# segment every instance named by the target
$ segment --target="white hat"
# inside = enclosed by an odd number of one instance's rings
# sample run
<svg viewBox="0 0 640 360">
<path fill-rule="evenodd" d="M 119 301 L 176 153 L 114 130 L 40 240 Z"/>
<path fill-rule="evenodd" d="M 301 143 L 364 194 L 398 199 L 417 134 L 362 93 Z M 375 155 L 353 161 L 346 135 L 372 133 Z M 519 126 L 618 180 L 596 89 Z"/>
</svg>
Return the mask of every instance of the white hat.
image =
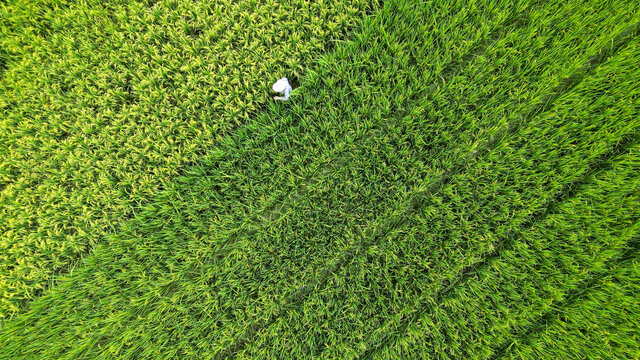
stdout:
<svg viewBox="0 0 640 360">
<path fill-rule="evenodd" d="M 289 85 L 288 80 L 286 77 L 284 78 L 282 78 L 275 82 L 272 87 L 273 91 L 278 92 L 284 92 L 284 91 L 287 87 Z"/>
</svg>

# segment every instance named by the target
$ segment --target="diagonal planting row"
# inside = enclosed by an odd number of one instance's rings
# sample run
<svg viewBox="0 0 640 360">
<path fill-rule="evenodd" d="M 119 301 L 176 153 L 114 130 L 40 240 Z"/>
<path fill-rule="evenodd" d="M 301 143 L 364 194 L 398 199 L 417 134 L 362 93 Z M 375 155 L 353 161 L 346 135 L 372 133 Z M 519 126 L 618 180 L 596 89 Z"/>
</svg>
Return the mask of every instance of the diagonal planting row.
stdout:
<svg viewBox="0 0 640 360">
<path fill-rule="evenodd" d="M 348 51 L 338 51 L 326 61 L 321 73 L 312 76 L 302 104 L 292 103 L 290 111 L 276 104 L 255 123 L 241 129 L 236 138 L 228 140 L 197 168 L 161 194 L 156 201 L 142 208 L 139 217 L 125 225 L 121 233 L 109 238 L 109 246 L 98 246 L 96 255 L 86 259 L 83 266 L 51 295 L 34 303 L 32 312 L 10 324 L 6 339 L 15 346 L 5 348 L 23 352 L 43 350 L 49 354 L 66 351 L 106 351 L 96 341 L 106 342 L 115 335 L 125 339 L 106 349 L 120 355 L 132 342 L 125 337 L 138 337 L 131 354 L 152 341 L 162 354 L 183 353 L 194 345 L 185 342 L 181 348 L 174 334 L 180 333 L 182 324 L 193 321 L 184 314 L 183 295 L 196 297 L 188 300 L 193 316 L 200 318 L 200 326 L 218 327 L 224 322 L 203 317 L 202 311 L 232 320 L 233 314 L 219 311 L 217 306 L 202 302 L 200 296 L 218 301 L 233 302 L 234 280 L 221 277 L 224 286 L 213 283 L 213 276 L 247 268 L 248 259 L 242 246 L 248 247 L 253 239 L 242 232 L 250 214 L 274 201 L 273 192 L 287 192 L 328 158 L 350 146 L 359 148 L 366 144 L 352 142 L 375 125 L 379 127 L 394 112 L 426 89 L 418 71 L 440 70 L 443 64 L 463 57 L 488 34 L 508 18 L 516 16 L 522 5 L 515 4 L 510 11 L 497 11 L 503 4 L 485 4 L 479 2 L 468 6 L 450 5 L 446 12 L 442 8 L 425 13 L 433 20 L 429 25 L 421 23 L 424 18 L 389 7 L 386 11 L 394 16 L 378 17 L 366 26 L 397 29 L 391 35 L 363 33 Z M 325 231 L 335 224 L 335 231 L 343 230 L 338 224 L 341 217 L 364 223 L 361 214 L 376 213 L 365 207 L 353 215 L 338 207 L 330 218 L 318 210 L 316 219 L 305 219 L 324 225 L 312 231 Z M 298 208 L 321 205 L 329 190 L 340 200 L 340 193 L 320 181 L 315 182 L 324 188 L 322 192 L 309 190 L 307 203 L 302 203 Z M 15 341 L 22 330 L 28 340 L 50 330 L 66 335 L 43 348 L 35 341 Z M 229 248 L 228 242 L 236 240 L 238 232 L 244 235 L 236 252 L 218 260 L 209 254 L 220 254 L 219 247 Z M 381 47 L 398 43 L 423 45 L 401 48 L 381 57 L 372 45 L 379 42 Z M 261 257 L 272 256 L 276 243 L 263 244 Z M 431 47 L 435 43 L 462 44 L 458 50 Z M 375 203 L 363 192 L 355 202 Z M 378 131 L 376 139 L 367 140 L 371 145 L 389 135 Z M 154 333 L 141 333 L 136 326 L 151 327 Z M 401 193 L 405 186 L 398 180 L 401 190 L 390 189 L 387 194 Z M 466 24 L 472 17 L 483 26 Z M 385 177 L 392 179 L 397 175 L 387 169 Z M 438 141 L 445 142 L 452 134 L 445 133 Z M 402 20 L 405 27 L 398 28 L 393 20 Z M 235 267 L 225 271 L 224 266 L 231 262 Z M 197 337 L 204 333 L 194 331 L 188 335 Z M 383 182 L 368 193 L 379 191 Z M 349 189 L 352 185 L 346 182 L 341 189 Z M 269 236 L 269 231 L 262 231 L 262 237 Z M 302 248 L 309 244 L 290 244 Z M 365 72 L 372 77 L 357 77 Z M 269 180 L 272 174 L 279 175 L 275 180 Z M 129 326 L 131 331 L 122 331 L 123 326 Z M 208 340 L 201 351 L 212 343 Z M 436 73 L 429 78 L 436 81 Z M 359 153 L 361 159 L 369 155 Z M 285 249 L 277 249 L 286 256 Z M 394 144 L 383 144 L 387 149 Z M 399 67 L 407 70 L 398 73 Z"/>
<path fill-rule="evenodd" d="M 639 124 L 637 119 L 640 109 L 635 101 L 637 93 L 631 89 L 637 88 L 635 84 L 638 74 L 637 64 L 640 55 L 638 39 L 634 39 L 633 43 L 620 55 L 610 60 L 604 68 L 599 70 L 585 83 L 577 88 L 574 92 L 579 95 L 568 98 L 566 114 L 559 123 L 566 121 L 572 122 L 574 117 L 581 117 L 585 119 L 591 119 L 589 123 L 579 122 L 582 126 L 577 128 L 576 136 L 591 136 L 594 126 L 602 127 L 598 130 L 610 134 L 614 131 L 631 131 L 627 136 L 623 136 L 620 143 L 603 153 L 603 149 L 590 152 L 588 156 L 593 157 L 602 154 L 587 167 L 591 171 L 596 170 L 601 166 L 607 166 L 607 161 L 610 156 L 622 151 L 626 151 L 624 145 L 628 145 L 638 141 L 638 132 Z M 489 250 L 486 254 L 491 258 L 500 253 L 500 244 L 516 241 L 510 232 L 497 241 L 496 247 Z M 553 197 L 550 204 L 545 204 L 540 210 L 547 209 L 555 200 L 570 196 L 574 183 L 556 190 L 557 196 Z M 472 262 L 472 266 L 463 268 L 464 275 L 475 267 L 486 265 L 487 257 L 480 257 L 479 261 L 463 260 Z M 509 181 L 520 179 L 510 175 L 504 179 L 503 187 L 509 185 Z M 598 119 L 607 117 L 611 118 L 612 123 L 606 126 Z M 541 159 L 528 159 L 523 155 L 522 160 L 530 164 Z M 525 223 L 535 221 L 540 214 L 535 213 Z M 482 181 L 481 171 L 471 177 Z M 567 145 L 571 148 L 575 146 L 574 140 L 568 139 Z M 560 143 L 556 143 L 559 151 L 566 151 Z M 607 146 L 603 140 L 596 146 Z M 427 296 L 424 301 L 436 301 Z M 549 136 L 551 142 L 557 136 Z M 617 123 L 620 129 L 613 130 Z M 450 278 L 446 278 L 444 283 L 449 283 Z M 613 220 L 617 221 L 613 212 L 612 213 Z M 548 176 L 555 176 L 555 173 L 549 173 Z M 552 116 L 560 115 L 552 112 Z M 546 234 L 551 237 L 553 232 Z M 590 104 L 587 108 L 583 104 Z"/>
<path fill-rule="evenodd" d="M 636 246 L 640 231 L 640 211 L 637 205 L 640 201 L 640 194 L 637 190 L 640 183 L 640 146 L 636 145 L 612 159 L 606 170 L 601 170 L 578 189 L 575 196 L 559 204 L 548 214 L 532 226 L 500 237 L 495 240 L 510 243 L 503 251 L 468 275 L 467 279 L 446 290 L 424 298 L 415 320 L 395 339 L 384 344 L 371 358 L 379 359 L 396 358 L 428 358 L 436 356 L 445 359 L 452 358 L 486 359 L 506 349 L 520 331 L 536 323 L 543 313 L 557 309 L 572 293 L 591 286 L 593 278 L 607 272 L 607 267 L 625 255 L 629 246 Z M 629 322 L 638 321 L 632 317 Z"/>
<path fill-rule="evenodd" d="M 532 12 L 522 29 L 515 28 L 486 49 L 486 54 L 467 65 L 443 87 L 432 92 L 430 99 L 421 99 L 415 110 L 354 145 L 350 162 L 309 186 L 305 194 L 267 224 L 248 235 L 235 238 L 237 249 L 218 259 L 207 254 L 229 238 L 227 232 L 208 234 L 209 227 L 224 229 L 232 223 L 217 216 L 214 201 L 204 201 L 209 195 L 186 191 L 168 191 L 147 209 L 141 221 L 132 221 L 123 235 L 115 237 L 111 248 L 100 247 L 79 271 L 50 295 L 35 303 L 32 312 L 10 324 L 4 336 L 13 334 L 16 345 L 7 349 L 53 355 L 63 352 L 68 356 L 88 355 L 103 352 L 125 356 L 200 354 L 216 352 L 244 339 L 245 330 L 281 315 L 283 300 L 290 299 L 339 252 L 359 242 L 361 235 L 384 221 L 380 215 L 411 196 L 407 191 L 421 188 L 424 181 L 436 178 L 461 154 L 466 154 L 485 138 L 497 131 L 558 85 L 563 76 L 575 70 L 627 24 L 636 9 L 629 2 L 626 14 L 603 10 L 593 14 L 579 6 L 552 4 Z M 382 72 L 390 65 L 402 66 L 404 50 L 399 46 L 392 59 L 372 57 L 358 65 L 371 68 L 371 85 L 381 83 L 384 97 L 370 95 L 372 91 L 361 92 L 349 81 L 348 62 L 335 60 L 336 75 L 326 80 L 326 85 L 311 89 L 338 116 L 355 106 L 343 99 L 345 92 L 362 96 L 364 101 L 387 101 L 390 107 L 411 96 L 375 77 L 377 65 Z M 376 26 L 377 34 L 365 34 L 362 47 L 388 46 L 404 38 L 413 44 L 417 40 L 406 33 L 390 35 L 394 19 L 417 27 L 420 17 L 408 9 L 388 6 Z M 316 132 L 332 132 L 330 123 L 313 115 L 314 107 L 305 108 L 306 102 L 294 107 L 288 112 L 275 107 L 270 111 L 289 114 L 291 125 L 305 136 L 304 127 L 295 127 L 302 121 L 317 121 Z M 521 53 L 533 59 L 529 67 L 509 58 Z M 29 340 L 48 335 L 56 339 L 45 346 Z M 410 54 L 405 61 L 408 75 L 412 77 L 412 60 L 421 54 Z M 295 138 L 273 135 L 272 142 L 296 142 Z M 226 186 L 205 172 L 213 188 Z M 525 45 L 519 43 L 523 33 L 532 36 Z M 590 25 L 585 28 L 572 28 L 580 20 Z M 320 339 L 299 334 L 298 339 L 312 341 Z M 331 85 L 344 92 L 327 93 Z M 429 32 L 411 34 L 419 40 Z"/>
<path fill-rule="evenodd" d="M 574 184 L 600 167 L 619 151 L 618 144 L 636 140 L 631 134 L 638 135 L 640 109 L 633 103 L 639 94 L 635 83 L 640 71 L 635 65 L 640 57 L 637 41 L 623 53 L 609 60 L 582 84 L 570 92 L 560 97 L 549 111 L 532 119 L 515 134 L 507 138 L 431 194 L 422 195 L 422 207 L 404 223 L 359 253 L 328 280 L 327 286 L 311 294 L 307 302 L 299 306 L 294 305 L 271 326 L 259 334 L 246 351 L 246 358 L 259 357 L 277 358 L 294 349 L 298 355 L 320 353 L 326 358 L 359 356 L 394 338 L 396 332 L 401 332 L 417 307 L 436 302 L 438 293 L 461 272 L 484 258 L 522 226 L 543 211 Z M 450 349 L 436 348 L 434 354 Z M 473 303 L 478 297 L 470 296 L 469 301 Z M 416 355 L 405 358 L 424 358 Z"/>
<path fill-rule="evenodd" d="M 640 353 L 640 330 L 637 325 L 640 312 L 640 302 L 637 295 L 640 290 L 640 252 L 636 250 L 607 272 L 599 277 L 587 288 L 577 292 L 558 307 L 543 316 L 543 321 L 527 330 L 520 341 L 506 344 L 505 353 L 499 358 L 520 359 L 560 358 L 567 359 L 601 358 L 606 359 L 635 359 Z"/>
</svg>

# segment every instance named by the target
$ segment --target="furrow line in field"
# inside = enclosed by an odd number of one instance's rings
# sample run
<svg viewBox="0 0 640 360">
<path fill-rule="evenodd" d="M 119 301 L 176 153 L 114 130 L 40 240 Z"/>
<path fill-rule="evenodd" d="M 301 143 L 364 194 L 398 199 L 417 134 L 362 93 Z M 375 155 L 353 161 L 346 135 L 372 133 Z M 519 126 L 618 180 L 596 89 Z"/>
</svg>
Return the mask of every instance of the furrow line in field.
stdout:
<svg viewBox="0 0 640 360">
<path fill-rule="evenodd" d="M 640 21 L 628 27 L 614 38 L 611 43 L 602 49 L 585 63 L 583 67 L 566 78 L 541 101 L 537 104 L 533 106 L 517 121 L 510 123 L 509 126 L 502 131 L 497 133 L 480 146 L 478 151 L 486 153 L 505 137 L 516 132 L 522 125 L 527 123 L 532 117 L 544 112 L 563 94 L 570 91 L 577 85 L 596 68 L 606 60 L 614 55 L 640 33 Z M 482 156 L 482 154 L 476 156 L 476 151 L 472 151 L 469 155 L 471 157 Z"/>
<path fill-rule="evenodd" d="M 489 265 L 491 261 L 499 257 L 501 252 L 512 245 L 519 229 L 529 228 L 543 220 L 549 214 L 554 211 L 558 205 L 574 197 L 583 186 L 592 178 L 602 172 L 610 169 L 613 164 L 613 160 L 626 152 L 632 147 L 638 144 L 639 134 L 635 133 L 626 136 L 618 143 L 613 146 L 610 151 L 602 155 L 588 167 L 584 175 L 576 181 L 566 184 L 553 196 L 546 201 L 546 204 L 533 213 L 517 228 L 505 236 L 506 240 L 500 244 L 492 251 L 483 256 L 483 260 L 465 268 L 461 271 L 459 279 L 453 281 L 449 280 L 449 285 L 443 289 L 443 294 L 449 292 L 453 287 L 464 284 L 466 279 L 481 268 Z"/>
<path fill-rule="evenodd" d="M 640 249 L 640 238 L 636 233 L 636 237 L 630 240 L 625 247 L 627 249 L 618 257 L 609 260 L 607 265 L 604 270 L 596 272 L 591 272 L 577 287 L 560 302 L 547 312 L 538 318 L 531 324 L 519 330 L 515 335 L 513 340 L 505 342 L 495 348 L 495 354 L 488 359 L 493 360 L 497 360 L 507 355 L 514 344 L 519 343 L 526 343 L 530 337 L 536 333 L 544 330 L 548 323 L 562 314 L 564 308 L 569 307 L 575 304 L 596 287 L 599 282 L 611 271 L 629 264 L 632 260 L 637 259 L 638 253 Z"/>
<path fill-rule="evenodd" d="M 598 174 L 609 169 L 613 164 L 612 160 L 625 153 L 628 149 L 637 144 L 639 134 L 630 134 L 613 146 L 590 165 L 583 176 L 575 181 L 566 184 L 553 196 L 549 197 L 544 205 L 534 212 L 517 227 L 502 237 L 506 238 L 493 250 L 482 256 L 483 260 L 477 262 L 470 266 L 464 267 L 455 278 L 443 280 L 442 289 L 434 295 L 436 303 L 455 287 L 464 285 L 476 273 L 481 269 L 490 265 L 492 261 L 498 258 L 503 251 L 513 245 L 520 229 L 530 228 L 541 221 L 548 215 L 560 204 L 574 197 L 589 180 Z M 426 314 L 428 306 L 421 306 L 401 323 L 395 335 L 388 338 L 364 352 L 361 358 L 370 359 L 380 350 L 396 341 L 404 335 L 411 324 Z"/>
</svg>

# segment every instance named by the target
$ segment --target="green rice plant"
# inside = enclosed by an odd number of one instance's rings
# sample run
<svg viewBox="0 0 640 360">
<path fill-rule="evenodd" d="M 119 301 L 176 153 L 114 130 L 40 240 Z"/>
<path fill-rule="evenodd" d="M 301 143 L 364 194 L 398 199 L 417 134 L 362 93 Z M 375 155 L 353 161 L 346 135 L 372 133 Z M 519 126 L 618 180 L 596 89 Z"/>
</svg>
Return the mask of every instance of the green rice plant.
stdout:
<svg viewBox="0 0 640 360">
<path fill-rule="evenodd" d="M 344 16 L 336 5 L 304 3 L 281 5 L 248 1 L 223 7 L 216 4 L 189 4 L 169 1 L 156 4 L 59 4 L 45 11 L 43 30 L 18 32 L 20 23 L 40 30 L 30 8 L 19 5 L 1 41 L 13 44 L 5 74 L 29 76 L 27 68 L 51 66 L 15 49 L 44 40 L 38 51 L 68 51 L 39 57 L 62 59 L 77 52 L 81 36 L 59 36 L 80 15 L 120 19 L 105 38 L 84 37 L 115 46 L 115 53 L 96 55 L 95 64 L 81 57 L 23 81 L 45 85 L 82 63 L 101 68 L 89 86 L 73 89 L 74 97 L 53 96 L 57 109 L 30 99 L 19 89 L 5 86 L 3 109 L 20 131 L 1 144 L 14 155 L 38 154 L 48 167 L 37 167 L 37 162 L 8 162 L 8 179 L 33 167 L 33 174 L 71 161 L 86 167 L 77 175 L 118 176 L 114 184 L 88 181 L 82 192 L 60 188 L 49 194 L 58 177 L 35 190 L 24 179 L 19 196 L 2 202 L 13 244 L 0 257 L 12 272 L 6 281 L 3 306 L 20 312 L 24 297 L 89 248 L 73 249 L 85 235 L 93 250 L 0 330 L 0 358 L 428 358 L 549 355 L 549 347 L 562 342 L 555 334 L 575 333 L 582 325 L 595 327 L 594 335 L 614 341 L 596 314 L 608 315 L 624 326 L 619 333 L 634 336 L 632 313 L 604 303 L 621 292 L 621 304 L 634 309 L 633 291 L 609 284 L 633 282 L 637 231 L 638 137 L 638 4 L 634 1 L 559 2 L 491 1 L 413 3 L 399 0 L 387 2 L 374 16 L 365 18 L 352 38 L 319 59 L 289 103 L 270 103 L 249 119 L 265 100 L 243 114 L 240 96 L 263 78 L 218 86 L 223 101 L 203 90 L 206 77 L 225 78 L 276 62 L 257 62 L 254 33 L 273 31 L 264 41 L 279 41 L 276 31 L 294 31 L 299 23 L 288 23 L 284 8 L 311 15 L 308 31 L 322 38 L 308 54 L 309 58 L 357 20 L 366 3 Z M 93 98 L 80 129 L 89 129 L 81 140 L 74 130 L 48 144 L 57 156 L 34 151 L 53 122 L 77 118 L 80 98 Z M 42 231 L 26 242 L 13 232 L 27 218 L 63 235 L 76 221 L 92 223 L 86 234 L 56 238 Z M 91 216 L 56 206 L 64 195 L 100 214 Z M 595 346 L 593 339 L 584 340 L 557 354 L 579 354 Z M 630 339 L 615 348 L 601 347 L 601 354 L 634 354 Z M 331 35 L 318 30 L 321 17 L 344 17 L 344 23 L 329 26 Z M 209 31 L 215 34 L 190 57 L 182 52 Z M 129 61 L 137 57 L 142 81 L 127 79 Z M 146 100 L 127 98 L 127 81 L 141 88 Z M 586 321 L 567 320 L 556 307 L 571 314 L 590 314 Z M 210 74 L 203 74 L 197 59 L 215 62 Z M 17 121 L 24 108 L 38 115 L 37 120 Z M 103 168 L 87 161 L 90 151 L 104 158 Z M 162 135 L 177 144 L 160 155 Z M 167 154 L 171 163 L 150 166 L 147 162 Z M 279 10 L 279 28 L 267 24 Z M 98 192 L 112 189 L 118 195 L 101 198 Z M 96 218 L 110 226 L 96 233 Z M 308 41 L 303 30 L 294 44 Z M 123 87 L 103 92 L 119 80 Z M 230 106 L 205 108 L 218 101 Z M 228 20 L 224 27 L 209 18 Z M 5 189 L 18 189 L 12 179 Z"/>
<path fill-rule="evenodd" d="M 612 58 L 583 84 L 558 99 L 557 104 L 546 113 L 533 118 L 514 135 L 505 139 L 494 149 L 470 164 L 447 183 L 419 199 L 421 210 L 403 222 L 388 235 L 383 235 L 369 246 L 358 249 L 352 260 L 336 270 L 329 278 L 326 285 L 310 293 L 308 302 L 292 305 L 248 347 L 246 357 L 276 358 L 293 349 L 301 354 L 311 354 L 315 357 L 356 357 L 368 354 L 403 330 L 417 308 L 437 302 L 438 294 L 461 272 L 471 271 L 473 265 L 498 248 L 504 238 L 512 238 L 513 232 L 536 216 L 598 167 L 619 149 L 615 147 L 621 141 L 635 141 L 626 137 L 631 133 L 638 137 L 638 108 L 632 104 L 637 95 L 633 85 L 638 77 L 638 41 L 622 53 Z M 630 209 L 623 208 L 610 216 L 609 221 L 626 223 L 619 215 Z M 408 358 L 429 358 L 426 352 L 403 357 Z M 448 349 L 435 348 L 430 355 L 445 354 Z M 471 355 L 457 352 L 451 356 L 467 358 Z M 462 317 L 455 322 L 444 322 L 457 325 L 465 322 Z M 466 300 L 473 303 L 479 298 L 470 295 Z M 636 203 L 631 197 L 628 204 L 633 209 Z M 474 343 L 487 345 L 476 338 Z M 637 216 L 632 210 L 628 216 Z M 427 339 L 417 343 L 423 346 Z M 454 344 L 453 349 L 463 348 Z"/>
<path fill-rule="evenodd" d="M 530 109 L 547 109 L 546 100 L 573 74 L 582 74 L 583 65 L 634 19 L 634 2 L 592 5 L 552 3 L 528 8 L 526 2 L 504 11 L 504 4 L 486 1 L 468 5 L 443 3 L 432 7 L 390 2 L 374 17 L 366 20 L 356 39 L 324 58 L 292 104 L 272 104 L 263 114 L 221 144 L 140 208 L 138 213 L 45 296 L 32 303 L 30 311 L 8 323 L 0 338 L 7 356 L 71 358 L 105 356 L 125 358 L 205 357 L 238 352 L 244 355 L 305 357 L 313 354 L 355 356 L 370 348 L 375 336 L 351 347 L 350 342 L 365 337 L 355 329 L 359 323 L 374 330 L 411 312 L 427 293 L 492 249 L 498 236 L 516 228 L 566 184 L 587 173 L 594 160 L 637 124 L 622 122 L 631 115 L 626 108 L 611 107 L 616 116 L 578 118 L 576 122 L 528 115 Z M 417 199 L 434 207 L 412 215 L 405 207 L 460 160 L 525 115 L 527 120 L 519 131 L 479 157 L 479 165 L 467 164 L 431 197 Z M 391 262 L 413 252 L 430 251 L 433 280 L 410 281 L 417 268 L 409 257 L 404 268 Z M 384 275 L 391 270 L 403 288 L 389 294 Z M 580 135 L 588 121 L 607 126 L 590 128 L 592 138 Z M 423 240 L 408 235 L 427 228 Z M 427 248 L 424 238 L 442 245 Z M 303 319 L 301 331 L 290 319 Z M 568 141 L 570 151 L 557 152 Z M 535 158 L 554 160 L 546 165 Z M 425 218 L 438 220 L 429 226 Z"/>
<path fill-rule="evenodd" d="M 494 358 L 505 354 L 511 343 L 518 343 L 522 332 L 527 333 L 529 328 L 544 324 L 543 314 L 562 311 L 563 304 L 600 281 L 600 277 L 609 275 L 609 268 L 619 262 L 629 250 L 633 252 L 640 229 L 638 203 L 640 196 L 637 189 L 639 183 L 640 147 L 636 145 L 612 159 L 607 169 L 603 169 L 575 190 L 575 195 L 557 205 L 546 215 L 531 226 L 511 233 L 510 238 L 502 237 L 510 245 L 464 274 L 462 280 L 450 279 L 438 293 L 425 301 L 422 309 L 412 314 L 413 321 L 398 336 L 372 352 L 370 358 L 420 358 L 436 356 L 440 358 Z M 634 322 L 633 315 L 629 312 L 630 322 Z"/>
<path fill-rule="evenodd" d="M 540 323 L 527 329 L 521 341 L 507 344 L 503 358 L 518 359 L 560 358 L 567 359 L 595 358 L 610 359 L 636 359 L 640 351 L 637 313 L 640 313 L 639 302 L 637 296 L 640 282 L 638 261 L 640 252 L 632 253 L 594 281 L 589 287 L 575 293 L 563 303 L 562 307 L 556 311 L 552 310 L 539 319 Z"/>
<path fill-rule="evenodd" d="M 69 270 L 80 257 L 111 233 L 118 231 L 121 223 L 141 212 L 141 207 L 191 164 L 270 102 L 270 84 L 281 76 L 300 77 L 313 58 L 340 39 L 347 30 L 361 22 L 365 13 L 377 5 L 368 1 L 199 1 L 87 1 L 20 1 L 0 4 L 0 54 L 2 58 L 0 90 L 0 303 L 0 319 L 17 313 L 62 271 Z"/>
</svg>

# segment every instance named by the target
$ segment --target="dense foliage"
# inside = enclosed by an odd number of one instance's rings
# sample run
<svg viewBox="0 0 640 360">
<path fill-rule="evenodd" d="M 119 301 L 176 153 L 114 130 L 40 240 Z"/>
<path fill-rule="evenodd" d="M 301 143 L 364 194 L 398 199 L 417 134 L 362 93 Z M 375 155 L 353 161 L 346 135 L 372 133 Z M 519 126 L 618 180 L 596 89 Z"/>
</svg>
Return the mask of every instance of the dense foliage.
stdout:
<svg viewBox="0 0 640 360">
<path fill-rule="evenodd" d="M 93 248 L 74 268 L 0 330 L 0 358 L 239 358 L 243 359 L 326 358 L 407 359 L 528 358 L 633 358 L 640 351 L 638 260 L 640 200 L 640 34 L 638 1 L 436 0 L 424 3 L 396 0 L 380 5 L 373 15 L 359 18 L 366 5 L 354 9 L 339 31 L 358 22 L 358 28 L 312 64 L 289 103 L 257 102 L 265 107 L 209 140 L 189 138 L 195 148 L 186 162 L 175 163 L 175 172 L 156 174 L 163 184 L 134 203 L 118 203 L 131 215 L 104 220 L 116 228 L 101 231 L 104 240 L 85 243 Z M 202 122 L 190 115 L 182 126 L 190 130 Z M 52 241 L 52 248 L 65 249 L 65 241 Z M 85 164 L 101 177 L 105 170 Z M 173 107 L 158 102 L 158 111 Z"/>
<path fill-rule="evenodd" d="M 320 51 L 332 46 L 342 33 L 361 21 L 371 1 L 196 1 L 97 1 L 79 2 L 62 0 L 34 1 L 19 0 L 0 7 L 0 46 L 4 63 L 0 85 L 0 305 L 0 319 L 18 311 L 24 302 L 35 297 L 58 272 L 67 270 L 96 244 L 104 241 L 107 234 L 115 232 L 170 181 L 240 124 L 244 123 L 271 99 L 270 85 L 282 76 L 296 78 Z"/>
</svg>

